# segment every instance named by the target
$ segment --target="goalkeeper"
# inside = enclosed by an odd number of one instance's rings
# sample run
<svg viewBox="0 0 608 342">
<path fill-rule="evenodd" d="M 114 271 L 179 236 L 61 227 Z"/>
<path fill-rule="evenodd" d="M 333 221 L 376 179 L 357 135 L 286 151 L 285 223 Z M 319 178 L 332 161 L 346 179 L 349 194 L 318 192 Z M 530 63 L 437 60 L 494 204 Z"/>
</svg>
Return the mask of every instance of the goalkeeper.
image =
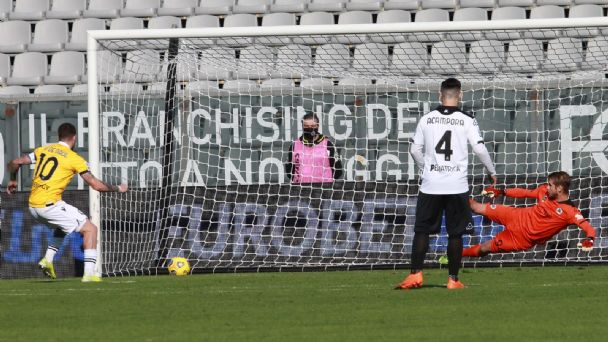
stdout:
<svg viewBox="0 0 608 342">
<path fill-rule="evenodd" d="M 471 257 L 481 257 L 491 253 L 500 253 L 522 251 L 529 249 L 536 245 L 542 244 L 573 223 L 586 232 L 586 239 L 579 244 L 583 251 L 591 251 L 596 234 L 595 230 L 583 216 L 579 210 L 569 198 L 570 177 L 566 172 L 560 171 L 549 174 L 547 183 L 532 190 L 513 188 L 503 190 L 492 187 L 486 188 L 482 194 L 492 198 L 501 195 L 516 198 L 537 198 L 538 204 L 529 207 L 521 208 L 486 203 L 482 204 L 471 199 L 470 204 L 472 211 L 505 226 L 505 230 L 497 234 L 493 239 L 463 250 L 462 256 Z"/>
</svg>

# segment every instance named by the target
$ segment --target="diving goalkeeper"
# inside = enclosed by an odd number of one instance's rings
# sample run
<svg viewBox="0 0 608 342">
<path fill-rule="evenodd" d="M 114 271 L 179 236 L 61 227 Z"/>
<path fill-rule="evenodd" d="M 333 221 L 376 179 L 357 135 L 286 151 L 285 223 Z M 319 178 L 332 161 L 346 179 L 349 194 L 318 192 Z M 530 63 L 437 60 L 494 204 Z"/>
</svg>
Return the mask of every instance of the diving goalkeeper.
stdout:
<svg viewBox="0 0 608 342">
<path fill-rule="evenodd" d="M 579 244 L 583 251 L 591 251 L 596 234 L 595 230 L 583 216 L 579 210 L 569 198 L 568 194 L 570 183 L 570 177 L 566 172 L 560 171 L 549 174 L 547 183 L 532 190 L 513 188 L 503 190 L 492 187 L 485 189 L 483 194 L 490 197 L 494 197 L 502 195 L 515 198 L 537 198 L 538 204 L 529 207 L 519 208 L 488 203 L 483 204 L 471 199 L 470 204 L 472 211 L 505 226 L 505 230 L 497 234 L 493 239 L 463 250 L 462 256 L 471 257 L 481 257 L 491 253 L 500 253 L 522 251 L 529 249 L 536 245 L 542 244 L 573 223 L 586 232 L 586 239 Z"/>
</svg>

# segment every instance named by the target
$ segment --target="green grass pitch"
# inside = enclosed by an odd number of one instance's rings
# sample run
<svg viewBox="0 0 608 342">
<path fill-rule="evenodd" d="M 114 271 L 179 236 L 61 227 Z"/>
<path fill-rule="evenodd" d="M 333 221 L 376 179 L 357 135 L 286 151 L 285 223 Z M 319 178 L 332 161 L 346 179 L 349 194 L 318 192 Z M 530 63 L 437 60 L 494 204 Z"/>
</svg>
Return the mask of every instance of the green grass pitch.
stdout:
<svg viewBox="0 0 608 342">
<path fill-rule="evenodd" d="M 419 290 L 399 291 L 391 288 L 407 274 L 407 270 L 389 271 L 354 271 L 290 273 L 256 273 L 192 275 L 187 277 L 155 276 L 104 278 L 104 283 L 82 284 L 77 278 L 54 281 L 34 280 L 8 280 L 0 282 L 0 340 L 7 341 L 356 341 L 608 341 L 608 266 L 570 267 L 464 269 L 460 278 L 469 288 L 450 292 L 443 287 L 447 279 L 447 270 L 433 269 L 425 271 L 425 287 Z"/>
</svg>

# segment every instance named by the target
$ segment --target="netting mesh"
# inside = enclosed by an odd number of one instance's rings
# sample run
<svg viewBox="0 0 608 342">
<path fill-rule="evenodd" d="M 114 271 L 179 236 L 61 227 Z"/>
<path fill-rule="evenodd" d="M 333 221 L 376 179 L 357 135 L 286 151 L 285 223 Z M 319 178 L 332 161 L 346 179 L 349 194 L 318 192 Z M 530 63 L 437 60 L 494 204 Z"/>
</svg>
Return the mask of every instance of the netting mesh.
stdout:
<svg viewBox="0 0 608 342">
<path fill-rule="evenodd" d="M 376 34 L 207 38 L 181 38 L 175 58 L 168 53 L 169 39 L 147 40 L 100 40 L 97 52 L 102 174 L 107 182 L 127 181 L 133 190 L 126 194 L 102 194 L 103 271 L 108 274 L 156 273 L 170 256 L 185 256 L 196 270 L 231 270 L 240 268 L 289 267 L 376 267 L 409 263 L 419 176 L 408 150 L 418 119 L 438 104 L 439 83 L 449 75 L 461 79 L 464 88 L 463 109 L 475 113 L 496 168 L 501 186 L 532 188 L 545 182 L 547 173 L 563 169 L 574 175 L 571 196 L 598 231 L 597 247 L 591 254 L 580 252 L 575 245 L 585 234 L 572 226 L 544 245 L 525 252 L 494 255 L 483 258 L 481 262 L 561 262 L 606 260 L 602 212 L 608 163 L 603 142 L 608 94 L 605 80 L 608 40 L 601 28 Z M 313 112 L 320 118 L 320 130 L 333 144 L 343 174 L 332 182 L 295 185 L 285 170 L 291 144 L 302 135 L 302 117 Z M 475 215 L 475 234 L 465 238 L 465 246 L 488 240 L 505 227 Z M 470 174 L 473 196 L 489 183 L 481 163 L 471 155 Z M 427 262 L 431 263 L 446 252 L 447 238 L 444 233 L 432 237 Z M 506 199 L 495 202 L 525 207 L 535 201 Z"/>
</svg>

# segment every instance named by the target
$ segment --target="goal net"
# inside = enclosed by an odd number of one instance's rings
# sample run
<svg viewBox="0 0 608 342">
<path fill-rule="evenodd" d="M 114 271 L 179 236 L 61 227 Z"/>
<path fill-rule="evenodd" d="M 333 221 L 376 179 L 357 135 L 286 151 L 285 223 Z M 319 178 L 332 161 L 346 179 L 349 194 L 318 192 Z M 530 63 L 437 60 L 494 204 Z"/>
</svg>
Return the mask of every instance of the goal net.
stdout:
<svg viewBox="0 0 608 342">
<path fill-rule="evenodd" d="M 590 254 L 575 248 L 585 234 L 573 225 L 546 243 L 526 252 L 499 254 L 463 262 L 504 263 L 602 262 L 607 260 L 603 213 L 608 197 L 603 193 L 608 166 L 603 139 L 608 118 L 607 100 L 608 20 L 584 20 L 478 22 L 442 24 L 441 30 L 430 24 L 409 24 L 186 30 L 164 30 L 93 32 L 89 47 L 90 107 L 89 125 L 91 166 L 109 183 L 129 182 L 129 193 L 92 194 L 93 217 L 100 222 L 104 275 L 163 273 L 168 257 L 186 256 L 195 271 L 208 271 L 397 267 L 409 264 L 417 197 L 420 177 L 409 151 L 417 120 L 438 105 L 439 82 L 452 75 L 462 81 L 464 93 L 462 108 L 475 115 L 497 170 L 500 187 L 533 188 L 544 183 L 549 172 L 564 170 L 572 175 L 571 197 L 598 232 L 597 247 Z M 320 162 L 330 158 L 330 171 L 321 182 L 298 182 L 292 174 L 296 148 L 321 148 Z M 465 246 L 489 240 L 505 227 L 474 215 L 474 234 L 464 237 Z M 317 116 L 324 143 L 294 144 L 303 135 L 302 118 L 311 112 Z M 469 171 L 472 194 L 481 202 L 480 191 L 490 182 L 481 163 L 471 154 Z M 447 240 L 444 227 L 441 234 L 432 236 L 426 262 L 432 264 L 446 252 Z M 499 198 L 494 203 L 522 206 L 534 205 L 535 200 Z"/>
</svg>

